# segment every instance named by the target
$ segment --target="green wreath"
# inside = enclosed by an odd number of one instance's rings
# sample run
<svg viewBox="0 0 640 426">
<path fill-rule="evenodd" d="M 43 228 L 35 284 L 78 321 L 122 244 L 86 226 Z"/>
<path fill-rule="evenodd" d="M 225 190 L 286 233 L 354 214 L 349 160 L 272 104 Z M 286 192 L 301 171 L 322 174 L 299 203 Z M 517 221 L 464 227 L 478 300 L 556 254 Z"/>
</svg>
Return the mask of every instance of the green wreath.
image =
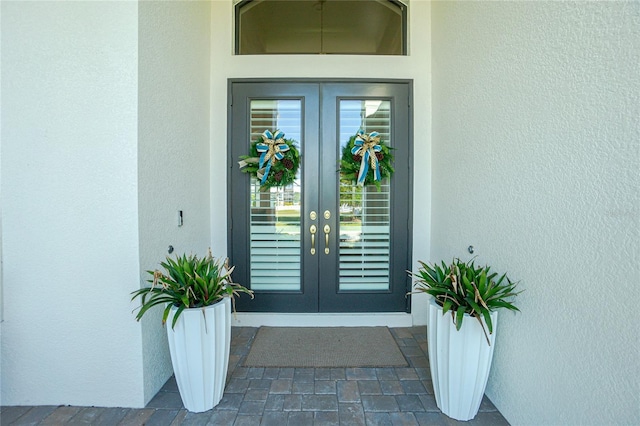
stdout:
<svg viewBox="0 0 640 426">
<path fill-rule="evenodd" d="M 381 185 L 381 181 L 386 178 L 390 178 L 394 172 L 394 168 L 391 164 L 393 161 L 392 148 L 385 144 L 381 139 L 378 132 L 373 132 L 366 134 L 360 129 L 357 134 L 351 137 L 343 149 L 340 169 L 341 175 L 341 179 L 346 182 L 356 182 L 360 186 L 375 184 L 379 192 Z"/>
<path fill-rule="evenodd" d="M 267 189 L 273 187 L 283 187 L 292 184 L 295 180 L 300 164 L 300 154 L 295 140 L 289 139 L 285 139 L 283 131 L 277 130 L 274 135 L 269 130 L 265 130 L 259 139 L 251 143 L 250 154 L 240 157 L 239 165 L 242 172 L 248 173 L 255 177 L 261 184 L 261 189 Z"/>
</svg>

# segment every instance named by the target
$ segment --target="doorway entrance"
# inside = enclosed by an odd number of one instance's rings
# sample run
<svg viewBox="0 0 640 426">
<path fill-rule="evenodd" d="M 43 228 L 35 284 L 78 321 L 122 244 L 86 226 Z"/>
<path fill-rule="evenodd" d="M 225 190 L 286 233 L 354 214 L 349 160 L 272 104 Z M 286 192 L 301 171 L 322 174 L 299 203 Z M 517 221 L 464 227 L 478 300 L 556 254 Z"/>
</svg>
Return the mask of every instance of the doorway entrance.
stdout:
<svg viewBox="0 0 640 426">
<path fill-rule="evenodd" d="M 228 218 L 229 227 L 228 252 L 235 269 L 233 279 L 255 291 L 256 299 L 239 298 L 239 311 L 280 312 L 409 312 L 409 299 L 405 296 L 412 283 L 405 272 L 411 269 L 411 170 L 412 148 L 410 126 L 411 81 L 370 82 L 366 81 L 230 81 L 230 110 Z M 294 182 L 284 187 L 265 188 L 257 178 L 241 171 L 237 160 L 249 153 L 251 142 L 258 140 L 266 129 L 274 134 L 279 130 L 300 149 L 300 166 Z M 394 172 L 391 178 L 383 179 L 379 185 L 360 186 L 355 182 L 345 180 L 340 161 L 346 153 L 345 146 L 359 131 L 369 134 L 377 131 L 384 143 L 392 148 Z"/>
</svg>

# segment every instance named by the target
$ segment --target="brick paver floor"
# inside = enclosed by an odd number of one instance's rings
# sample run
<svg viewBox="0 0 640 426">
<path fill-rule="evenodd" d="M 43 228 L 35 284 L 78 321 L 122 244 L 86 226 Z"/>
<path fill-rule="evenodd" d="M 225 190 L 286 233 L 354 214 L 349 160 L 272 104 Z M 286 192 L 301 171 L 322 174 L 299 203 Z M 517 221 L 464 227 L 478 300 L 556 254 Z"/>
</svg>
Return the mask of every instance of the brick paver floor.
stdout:
<svg viewBox="0 0 640 426">
<path fill-rule="evenodd" d="M 5 425 L 258 425 L 266 426 L 305 425 L 454 425 L 458 424 L 499 426 L 509 424 L 485 396 L 476 419 L 468 422 L 458 422 L 442 414 L 436 406 L 426 352 L 426 327 L 392 328 L 392 333 L 408 362 L 410 367 L 397 368 L 247 368 L 242 366 L 258 328 L 233 327 L 227 387 L 222 400 L 214 409 L 203 413 L 190 413 L 184 409 L 174 377 L 170 379 L 144 409 L 61 406 L 22 406 L 0 407 L 0 424 Z"/>
</svg>

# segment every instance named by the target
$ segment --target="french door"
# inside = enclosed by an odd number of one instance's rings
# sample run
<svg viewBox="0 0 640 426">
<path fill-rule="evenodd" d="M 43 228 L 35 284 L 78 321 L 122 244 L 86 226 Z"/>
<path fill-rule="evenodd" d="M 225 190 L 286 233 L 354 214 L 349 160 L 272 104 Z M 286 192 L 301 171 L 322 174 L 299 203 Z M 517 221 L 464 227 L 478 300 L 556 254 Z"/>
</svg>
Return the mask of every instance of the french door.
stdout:
<svg viewBox="0 0 640 426">
<path fill-rule="evenodd" d="M 332 81 L 230 81 L 230 109 L 228 219 L 229 226 L 228 252 L 235 269 L 233 279 L 255 291 L 255 300 L 240 297 L 237 308 L 241 311 L 282 312 L 397 312 L 410 310 L 406 294 L 412 285 L 406 271 L 411 269 L 411 170 L 410 109 L 411 83 L 406 81 L 376 82 Z M 284 187 L 265 188 L 256 177 L 242 171 L 238 164 L 240 157 L 249 154 L 251 143 L 260 139 L 265 130 L 284 132 L 284 138 L 294 142 L 300 153 L 300 165 L 294 182 Z M 392 148 L 394 172 L 392 177 L 381 181 L 379 190 L 375 185 L 361 186 L 344 178 L 340 165 L 345 144 L 360 131 L 367 133 L 378 132 L 383 142 Z"/>
</svg>

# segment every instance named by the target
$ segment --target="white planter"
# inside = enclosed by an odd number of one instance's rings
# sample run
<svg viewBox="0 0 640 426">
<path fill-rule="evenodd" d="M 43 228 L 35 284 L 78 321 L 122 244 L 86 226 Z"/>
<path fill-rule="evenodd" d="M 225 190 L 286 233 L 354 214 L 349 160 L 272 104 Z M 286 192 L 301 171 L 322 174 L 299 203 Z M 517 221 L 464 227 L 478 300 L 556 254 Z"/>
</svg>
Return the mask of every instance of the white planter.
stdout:
<svg viewBox="0 0 640 426">
<path fill-rule="evenodd" d="M 211 409 L 219 403 L 224 393 L 229 357 L 231 332 L 231 300 L 226 296 L 222 301 L 204 308 L 185 309 L 179 317 L 175 326 L 172 330 L 171 324 L 176 308 L 172 308 L 166 326 L 173 368 L 181 397 L 186 410 L 193 412 L 203 412 Z"/>
<path fill-rule="evenodd" d="M 492 360 L 497 322 L 497 312 L 492 312 L 491 317 L 493 328 L 493 334 L 489 335 L 491 346 L 487 344 L 484 333 L 477 319 L 465 314 L 461 329 L 457 331 L 449 312 L 443 316 L 441 307 L 431 297 L 428 310 L 428 318 L 427 337 L 429 360 L 436 402 L 439 409 L 448 416 L 454 419 L 464 421 L 473 419 L 477 413 L 484 394 Z"/>
</svg>

